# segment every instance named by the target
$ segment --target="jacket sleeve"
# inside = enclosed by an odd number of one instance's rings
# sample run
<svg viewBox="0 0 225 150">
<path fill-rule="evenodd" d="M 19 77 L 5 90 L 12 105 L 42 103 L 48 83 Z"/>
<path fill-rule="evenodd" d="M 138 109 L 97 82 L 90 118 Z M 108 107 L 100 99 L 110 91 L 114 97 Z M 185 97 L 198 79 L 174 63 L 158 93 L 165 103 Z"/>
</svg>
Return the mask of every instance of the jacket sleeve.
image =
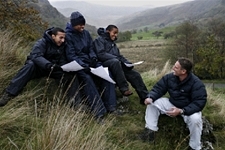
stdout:
<svg viewBox="0 0 225 150">
<path fill-rule="evenodd" d="M 204 107 L 206 103 L 207 99 L 207 93 L 205 87 L 205 86 L 199 79 L 192 87 L 191 98 L 192 102 L 187 106 L 183 108 L 184 110 L 184 114 L 187 115 L 192 115 L 192 114 L 197 112 L 202 111 L 202 110 Z"/>
<path fill-rule="evenodd" d="M 155 85 L 154 85 L 152 89 L 147 96 L 148 97 L 153 99 L 153 101 L 157 100 L 158 99 L 167 93 L 168 89 L 167 91 L 168 87 L 168 75 L 163 76 Z"/>
<path fill-rule="evenodd" d="M 51 62 L 47 60 L 44 56 L 46 51 L 47 51 L 47 44 L 45 40 L 43 39 L 41 39 L 37 41 L 33 47 L 29 57 L 30 61 L 31 60 L 38 66 L 43 69 L 46 69 L 47 64 L 50 64 Z"/>
<path fill-rule="evenodd" d="M 87 32 L 88 45 L 89 49 L 89 56 L 92 60 L 92 58 L 97 58 L 97 56 L 94 50 L 93 41 L 93 40 L 89 32 Z"/>
<path fill-rule="evenodd" d="M 104 44 L 105 46 L 104 42 L 105 42 L 103 38 L 100 37 L 94 40 L 94 49 L 97 55 L 99 60 L 103 62 L 114 58 L 116 58 L 118 57 L 112 54 L 108 53 L 107 53 Z"/>
<path fill-rule="evenodd" d="M 78 58 L 80 57 L 76 56 L 75 44 L 72 39 L 72 37 L 68 34 L 70 33 L 66 34 L 67 47 L 66 48 L 66 57 L 69 62 L 74 61 L 74 60 L 79 64 L 84 67 L 89 67 L 80 59 Z"/>
</svg>

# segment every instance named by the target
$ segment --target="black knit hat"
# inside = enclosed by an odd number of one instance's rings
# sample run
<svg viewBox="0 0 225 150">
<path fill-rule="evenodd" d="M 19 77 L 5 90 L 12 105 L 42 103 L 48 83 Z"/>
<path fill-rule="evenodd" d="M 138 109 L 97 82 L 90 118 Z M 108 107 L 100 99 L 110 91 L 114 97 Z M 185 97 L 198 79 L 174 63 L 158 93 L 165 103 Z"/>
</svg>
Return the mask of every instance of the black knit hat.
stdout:
<svg viewBox="0 0 225 150">
<path fill-rule="evenodd" d="M 85 21 L 86 22 L 84 17 L 80 12 L 76 11 L 76 12 L 71 13 L 70 20 L 71 24 L 73 27 L 77 25 L 85 25 Z"/>
</svg>

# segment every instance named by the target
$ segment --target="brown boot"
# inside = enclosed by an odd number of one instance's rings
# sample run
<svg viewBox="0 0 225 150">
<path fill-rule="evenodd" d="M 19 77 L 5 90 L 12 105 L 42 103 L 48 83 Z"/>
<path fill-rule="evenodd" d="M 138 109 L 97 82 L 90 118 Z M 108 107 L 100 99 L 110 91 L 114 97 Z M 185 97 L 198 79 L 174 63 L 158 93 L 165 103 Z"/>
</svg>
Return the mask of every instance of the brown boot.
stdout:
<svg viewBox="0 0 225 150">
<path fill-rule="evenodd" d="M 132 91 L 128 90 L 122 93 L 124 97 L 125 96 L 129 96 L 133 94 Z"/>
</svg>

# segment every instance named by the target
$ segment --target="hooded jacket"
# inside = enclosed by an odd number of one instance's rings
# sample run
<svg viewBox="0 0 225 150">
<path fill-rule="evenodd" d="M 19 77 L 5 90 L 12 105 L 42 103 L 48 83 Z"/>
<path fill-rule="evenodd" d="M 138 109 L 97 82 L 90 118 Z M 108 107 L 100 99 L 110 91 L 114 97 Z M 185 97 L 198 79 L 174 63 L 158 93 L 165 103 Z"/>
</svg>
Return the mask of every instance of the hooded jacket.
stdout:
<svg viewBox="0 0 225 150">
<path fill-rule="evenodd" d="M 115 41 L 112 41 L 110 37 L 108 32 L 105 32 L 104 28 L 99 28 L 97 32 L 98 32 L 99 37 L 94 40 L 94 49 L 97 55 L 99 60 L 102 62 L 112 59 L 116 58 L 117 59 L 124 63 L 131 63 L 122 55 L 121 55 L 119 50 L 116 44 L 115 45 Z"/>
<path fill-rule="evenodd" d="M 44 33 L 43 38 L 39 39 L 34 45 L 30 54 L 27 58 L 27 60 L 31 60 L 38 66 L 43 69 L 47 69 L 47 64 L 56 64 L 61 66 L 62 65 L 67 63 L 67 60 L 65 54 L 66 45 L 65 42 L 60 46 L 58 46 L 52 38 L 51 36 L 51 32 L 52 28 L 48 28 Z"/>
<path fill-rule="evenodd" d="M 175 106 L 180 109 L 184 109 L 184 115 L 190 115 L 197 112 L 201 111 L 204 107 L 206 103 L 207 95 L 206 91 L 205 86 L 198 77 L 191 73 L 182 81 L 180 81 L 178 76 L 176 76 L 172 73 L 171 73 L 164 76 L 155 84 L 150 92 L 149 91 L 148 97 L 153 99 L 153 101 L 155 101 L 164 95 L 168 92 L 170 97 L 169 96 L 169 101 Z"/>
<path fill-rule="evenodd" d="M 66 38 L 68 45 L 66 52 L 66 55 L 69 61 L 73 61 L 74 60 L 82 66 L 85 67 L 89 67 L 92 58 L 97 58 L 97 57 L 93 49 L 93 41 L 89 32 L 86 30 L 85 29 L 81 32 L 74 30 L 70 23 L 67 23 L 66 30 Z"/>
</svg>

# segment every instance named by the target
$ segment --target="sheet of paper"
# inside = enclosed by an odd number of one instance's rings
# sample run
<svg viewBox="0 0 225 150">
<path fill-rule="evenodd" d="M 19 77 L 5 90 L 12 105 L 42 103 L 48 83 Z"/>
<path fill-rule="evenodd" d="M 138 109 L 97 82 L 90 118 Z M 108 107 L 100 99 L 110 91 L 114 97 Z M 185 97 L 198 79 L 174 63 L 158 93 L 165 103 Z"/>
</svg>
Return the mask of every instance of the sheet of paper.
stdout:
<svg viewBox="0 0 225 150">
<path fill-rule="evenodd" d="M 156 104 L 152 103 L 152 105 L 159 109 L 161 112 L 166 114 L 167 112 L 167 111 L 162 109 Z"/>
<path fill-rule="evenodd" d="M 105 68 L 102 66 L 95 68 L 91 68 L 91 73 L 93 73 L 93 74 L 102 78 L 114 84 L 115 84 L 115 82 L 109 75 L 108 69 L 106 66 Z"/>
<path fill-rule="evenodd" d="M 68 72 L 73 71 L 77 71 L 83 69 L 82 65 L 81 67 L 75 60 L 62 66 L 61 67 L 63 70 L 64 71 Z"/>
<path fill-rule="evenodd" d="M 138 65 L 144 62 L 145 61 L 141 61 L 134 63 L 130 64 L 124 63 L 127 67 L 131 67 L 137 65 Z"/>
</svg>

